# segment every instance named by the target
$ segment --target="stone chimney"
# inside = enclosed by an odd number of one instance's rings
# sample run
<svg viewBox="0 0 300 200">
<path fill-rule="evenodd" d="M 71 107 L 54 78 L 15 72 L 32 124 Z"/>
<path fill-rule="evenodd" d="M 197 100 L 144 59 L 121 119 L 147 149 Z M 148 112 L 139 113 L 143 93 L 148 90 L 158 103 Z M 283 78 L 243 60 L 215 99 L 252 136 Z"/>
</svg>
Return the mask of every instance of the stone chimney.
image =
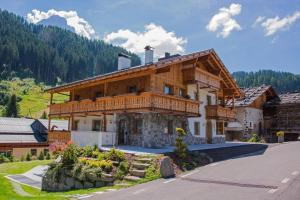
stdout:
<svg viewBox="0 0 300 200">
<path fill-rule="evenodd" d="M 119 53 L 118 56 L 118 70 L 126 69 L 127 68 L 131 67 L 131 63 L 130 56 L 123 53 Z"/>
<path fill-rule="evenodd" d="M 145 47 L 145 63 L 146 65 L 149 64 L 153 63 L 153 53 L 154 55 L 153 47 L 152 47 L 148 45 L 148 46 Z"/>
</svg>

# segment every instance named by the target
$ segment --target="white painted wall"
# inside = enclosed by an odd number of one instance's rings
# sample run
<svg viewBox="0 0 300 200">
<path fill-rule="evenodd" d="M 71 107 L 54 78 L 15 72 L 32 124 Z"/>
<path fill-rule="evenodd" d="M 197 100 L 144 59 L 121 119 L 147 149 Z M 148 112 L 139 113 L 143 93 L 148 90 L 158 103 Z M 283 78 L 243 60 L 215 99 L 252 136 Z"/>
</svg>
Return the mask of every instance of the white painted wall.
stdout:
<svg viewBox="0 0 300 200">
<path fill-rule="evenodd" d="M 103 116 L 87 116 L 85 117 L 74 117 L 74 120 L 79 120 L 78 129 L 78 131 L 92 131 L 92 121 L 95 120 L 103 120 Z M 114 132 L 116 131 L 115 116 L 113 115 L 107 115 L 106 118 L 107 124 L 106 122 L 106 127 L 108 132 Z"/>
<path fill-rule="evenodd" d="M 259 134 L 259 122 L 261 122 L 262 126 L 262 130 L 263 128 L 263 110 L 249 107 L 237 107 L 237 120 L 242 124 L 244 129 L 248 126 L 250 132 Z M 250 128 L 250 121 L 252 124 L 252 128 Z"/>
<path fill-rule="evenodd" d="M 203 89 L 199 89 L 199 94 L 201 105 L 200 103 L 199 112 L 200 110 L 201 117 L 196 117 L 188 118 L 189 128 L 192 134 L 195 135 L 194 130 L 194 122 L 200 122 L 200 136 L 198 137 L 206 137 L 206 114 L 205 107 L 207 104 L 207 95 L 211 96 L 211 101 L 213 106 L 214 105 L 216 101 L 216 97 L 215 94 L 209 93 L 207 90 Z M 188 87 L 187 92 L 191 99 L 195 99 L 195 93 L 197 92 L 197 88 L 196 84 L 189 84 Z M 216 120 L 211 120 L 212 124 L 212 129 L 213 137 L 216 136 Z"/>
<path fill-rule="evenodd" d="M 99 147 L 103 145 L 114 145 L 116 140 L 116 130 L 115 115 L 107 115 L 106 118 L 106 132 L 100 131 L 92 131 L 92 121 L 95 120 L 103 120 L 103 116 L 94 116 L 78 117 L 74 117 L 74 120 L 79 120 L 78 126 L 78 130 L 76 131 L 71 131 L 71 138 L 74 143 L 79 145 L 80 146 L 87 146 L 87 145 L 91 146 L 96 145 Z"/>
</svg>

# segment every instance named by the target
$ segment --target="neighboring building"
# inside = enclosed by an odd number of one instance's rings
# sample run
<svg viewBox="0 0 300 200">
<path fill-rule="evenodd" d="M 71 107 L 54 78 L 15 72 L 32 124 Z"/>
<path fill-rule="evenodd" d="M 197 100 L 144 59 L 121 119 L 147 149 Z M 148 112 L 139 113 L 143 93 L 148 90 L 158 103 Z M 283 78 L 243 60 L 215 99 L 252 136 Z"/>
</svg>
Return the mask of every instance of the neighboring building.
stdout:
<svg viewBox="0 0 300 200">
<path fill-rule="evenodd" d="M 278 97 L 272 86 L 268 85 L 260 85 L 262 86 L 243 89 L 245 96 L 242 98 L 238 99 L 234 102 L 235 108 L 237 112 L 236 117 L 237 121 L 229 123 L 226 128 L 226 140 L 234 140 L 249 139 L 253 133 L 263 136 L 264 130 L 264 105 L 269 101 L 274 99 L 278 99 Z"/>
<path fill-rule="evenodd" d="M 118 71 L 82 80 L 56 87 L 47 90 L 51 95 L 49 119 L 49 127 L 52 123 L 51 118 L 67 118 L 71 123 L 68 131 L 49 131 L 49 137 L 67 140 L 70 133 L 72 141 L 81 145 L 133 145 L 147 147 L 160 147 L 174 144 L 176 136 L 175 127 L 183 127 L 188 133 L 185 139 L 188 144 L 213 143 L 225 142 L 224 123 L 235 119 L 235 109 L 225 107 L 225 102 L 243 95 L 238 86 L 222 62 L 213 49 L 181 56 L 168 54 L 157 62 L 153 62 L 153 50 L 149 47 L 145 47 L 145 65 L 130 67 L 130 58 L 122 54 L 118 57 Z M 55 104 L 51 101 L 55 93 L 69 94 L 69 102 Z"/>
<path fill-rule="evenodd" d="M 14 118 L 0 117 L 0 152 L 8 153 L 12 155 L 17 158 L 24 156 L 28 153 L 32 154 L 34 156 L 38 156 L 42 152 L 48 152 L 47 133 L 47 126 L 44 125 L 45 121 L 43 120 L 39 120 L 23 118 Z M 61 124 L 59 125 L 67 124 L 68 121 L 54 120 L 53 124 Z"/>
<path fill-rule="evenodd" d="M 298 140 L 300 133 L 300 93 L 288 93 L 279 95 L 279 99 L 275 99 L 267 103 L 264 110 L 265 132 L 268 142 L 273 142 L 277 141 L 276 132 L 279 131 L 285 131 L 285 140 Z"/>
</svg>

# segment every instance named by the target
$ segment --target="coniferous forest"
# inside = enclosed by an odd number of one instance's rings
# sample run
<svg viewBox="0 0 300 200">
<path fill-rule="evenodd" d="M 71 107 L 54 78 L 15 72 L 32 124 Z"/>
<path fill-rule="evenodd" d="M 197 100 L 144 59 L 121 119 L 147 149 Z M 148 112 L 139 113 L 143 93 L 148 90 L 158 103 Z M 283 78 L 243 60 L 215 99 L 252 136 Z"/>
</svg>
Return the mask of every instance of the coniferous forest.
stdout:
<svg viewBox="0 0 300 200">
<path fill-rule="evenodd" d="M 7 11 L 0 10 L 0 79 L 6 79 L 16 77 L 25 78 L 32 77 L 38 82 L 43 82 L 49 85 L 53 85 L 77 80 L 96 75 L 113 71 L 117 69 L 117 59 L 118 53 L 122 52 L 130 55 L 132 60 L 132 65 L 136 65 L 140 64 L 140 58 L 136 55 L 126 51 L 125 49 L 108 44 L 100 40 L 90 40 L 80 36 L 70 31 L 56 27 L 50 26 L 37 25 L 28 23 L 25 19 Z"/>
<path fill-rule="evenodd" d="M 239 72 L 235 72 L 232 74 L 235 79 L 241 88 L 242 87 L 252 87 L 259 86 L 263 84 L 270 85 L 272 85 L 275 90 L 279 93 L 294 92 L 300 92 L 300 75 L 296 75 L 292 73 L 286 72 L 281 72 L 270 70 L 259 70 L 261 71 L 253 72 L 245 72 L 241 71 Z"/>
</svg>

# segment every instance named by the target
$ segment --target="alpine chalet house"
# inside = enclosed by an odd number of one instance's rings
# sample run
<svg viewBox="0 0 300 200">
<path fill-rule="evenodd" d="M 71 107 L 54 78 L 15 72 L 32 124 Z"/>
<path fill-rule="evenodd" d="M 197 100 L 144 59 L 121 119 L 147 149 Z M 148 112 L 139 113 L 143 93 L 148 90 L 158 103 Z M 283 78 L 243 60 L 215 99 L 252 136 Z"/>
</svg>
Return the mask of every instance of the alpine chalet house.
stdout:
<svg viewBox="0 0 300 200">
<path fill-rule="evenodd" d="M 149 45 L 145 49 L 145 65 L 131 67 L 130 59 L 127 55 L 119 54 L 118 63 L 118 71 L 85 79 L 46 90 L 51 94 L 49 120 L 49 126 L 51 126 L 51 118 L 68 118 L 71 123 L 68 131 L 49 131 L 49 138 L 55 139 L 68 138 L 70 134 L 72 141 L 82 146 L 87 145 L 131 145 L 146 147 L 161 147 L 169 145 L 174 145 L 176 136 L 175 127 L 182 127 L 188 133 L 185 139 L 188 144 L 215 143 L 225 142 L 224 129 L 224 121 L 235 120 L 235 109 L 225 107 L 227 101 L 241 96 L 242 94 L 238 86 L 214 50 L 212 49 L 181 56 L 167 54 L 156 62 L 153 61 L 153 49 Z M 51 98 L 58 93 L 69 94 L 69 102 L 54 104 Z"/>
<path fill-rule="evenodd" d="M 277 94 L 271 85 L 262 85 L 257 87 L 245 88 L 243 89 L 244 97 L 235 100 L 235 108 L 237 112 L 236 117 L 237 121 L 228 123 L 225 128 L 226 134 L 226 140 L 235 140 L 248 139 L 253 135 L 251 134 L 256 134 L 263 137 L 264 131 L 264 111 L 266 103 L 274 99 L 279 99 Z M 230 100 L 227 104 L 231 104 Z"/>
</svg>

